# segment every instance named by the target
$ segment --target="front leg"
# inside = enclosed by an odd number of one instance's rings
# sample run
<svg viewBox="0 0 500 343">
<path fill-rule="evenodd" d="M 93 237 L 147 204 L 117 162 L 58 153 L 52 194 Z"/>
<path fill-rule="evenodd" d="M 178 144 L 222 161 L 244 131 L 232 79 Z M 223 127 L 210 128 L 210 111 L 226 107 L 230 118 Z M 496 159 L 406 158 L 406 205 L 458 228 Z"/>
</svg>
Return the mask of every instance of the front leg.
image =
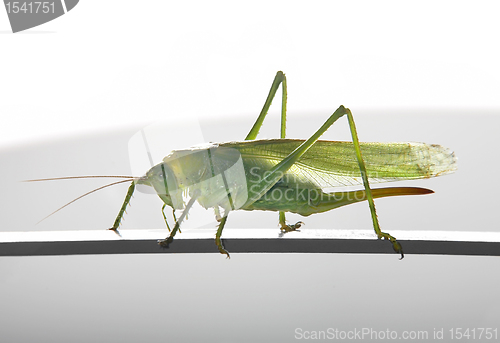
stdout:
<svg viewBox="0 0 500 343">
<path fill-rule="evenodd" d="M 135 181 L 132 181 L 132 182 L 127 192 L 126 196 L 122 205 L 113 225 L 113 226 L 108 229 L 113 231 L 119 235 L 118 228 L 125 212 L 128 205 L 129 205 L 130 201 L 135 189 Z"/>
</svg>

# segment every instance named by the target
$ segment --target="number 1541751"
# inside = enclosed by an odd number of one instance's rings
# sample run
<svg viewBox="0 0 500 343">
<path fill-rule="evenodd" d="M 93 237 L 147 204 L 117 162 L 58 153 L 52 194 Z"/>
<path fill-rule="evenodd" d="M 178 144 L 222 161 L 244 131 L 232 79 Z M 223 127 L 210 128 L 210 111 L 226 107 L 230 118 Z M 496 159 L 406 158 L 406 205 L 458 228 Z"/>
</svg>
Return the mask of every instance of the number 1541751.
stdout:
<svg viewBox="0 0 500 343">
<path fill-rule="evenodd" d="M 15 14 L 20 13 L 31 14 L 42 13 L 46 14 L 51 13 L 55 13 L 55 5 L 54 1 L 46 1 L 42 2 L 36 1 L 26 2 L 10 1 L 5 3 L 8 14 L 13 13 Z"/>
</svg>

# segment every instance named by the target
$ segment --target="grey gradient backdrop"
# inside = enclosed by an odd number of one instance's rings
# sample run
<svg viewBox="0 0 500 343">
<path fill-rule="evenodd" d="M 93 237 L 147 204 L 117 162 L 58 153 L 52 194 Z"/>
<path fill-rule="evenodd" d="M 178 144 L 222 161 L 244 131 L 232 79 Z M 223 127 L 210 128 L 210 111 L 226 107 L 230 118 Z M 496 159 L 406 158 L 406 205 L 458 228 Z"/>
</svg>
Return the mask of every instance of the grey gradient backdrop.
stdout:
<svg viewBox="0 0 500 343">
<path fill-rule="evenodd" d="M 341 103 L 353 109 L 361 141 L 421 141 L 449 146 L 459 157 L 457 174 L 404 184 L 431 188 L 437 192 L 430 196 L 382 199 L 376 204 L 384 230 L 499 231 L 497 211 L 498 198 L 496 133 L 499 126 L 498 63 L 500 52 L 494 43 L 498 29 L 493 2 L 474 5 L 422 2 L 420 7 L 408 7 L 395 2 L 344 4 L 322 1 L 311 7 L 293 6 L 281 1 L 235 5 L 228 2 L 177 4 L 167 2 L 152 9 L 127 1 L 112 1 L 98 6 L 86 0 L 69 13 L 30 33 L 11 35 L 5 13 L 0 19 L 0 39 L 7 52 L 1 55 L 0 108 L 1 213 L 0 231 L 86 230 L 109 228 L 125 196 L 126 186 L 117 186 L 87 197 L 35 226 L 36 222 L 71 199 L 102 184 L 99 180 L 21 183 L 23 179 L 74 175 L 129 174 L 127 142 L 142 124 L 161 119 L 173 124 L 187 118 L 198 118 L 206 141 L 243 139 L 258 114 L 277 69 L 285 70 L 289 79 L 289 136 L 303 138 L 313 133 Z M 294 342 L 295 330 L 350 330 L 368 328 L 380 331 L 426 330 L 432 338 L 433 331 L 445 328 L 445 342 L 450 340 L 448 328 L 499 327 L 499 258 L 481 257 L 409 256 L 400 262 L 396 255 L 296 254 L 233 254 L 230 261 L 217 254 L 30 257 L 0 258 L 0 338 L 10 342 L 135 342 L 139 341 Z M 334 229 L 370 229 L 371 225 L 367 204 L 358 204 L 306 219 L 306 228 L 319 226 Z M 137 193 L 122 229 L 164 228 L 158 198 Z M 228 229 L 247 227 L 277 231 L 277 214 L 244 212 L 230 216 Z M 262 132 L 265 137 L 276 137 L 278 130 L 278 106 L 274 106 Z M 347 124 L 344 120 L 326 133 L 325 139 L 349 140 Z M 171 150 L 172 142 L 186 137 L 165 137 L 165 154 Z"/>
<path fill-rule="evenodd" d="M 297 330 L 325 330 L 332 328 L 346 331 L 367 328 L 379 331 L 393 330 L 400 334 L 405 330 L 425 330 L 432 337 L 434 330 L 447 329 L 458 327 L 497 327 L 499 315 L 497 258 L 484 257 L 408 256 L 400 262 L 396 255 L 258 254 L 233 254 L 230 261 L 217 254 L 194 254 L 190 255 L 162 255 L 77 256 L 2 258 L 2 335 L 12 341 L 28 341 L 42 337 L 50 341 L 112 341 L 131 342 L 164 338 L 168 341 L 293 341 Z M 382 199 L 376 203 L 384 230 L 421 230 L 498 231 L 493 198 L 499 186 L 483 175 L 491 166 L 488 162 L 494 153 L 494 139 L 498 117 L 492 113 L 478 116 L 472 121 L 466 110 L 400 110 L 393 113 L 366 112 L 357 113 L 359 135 L 368 141 L 378 139 L 438 142 L 453 147 L 459 159 L 459 172 L 436 179 L 400 183 L 432 188 L 436 193 L 428 196 Z M 132 129 L 79 136 L 72 139 L 46 141 L 3 151 L 0 156 L 11 168 L 3 171 L 1 200 L 3 211 L 1 226 L 4 231 L 105 229 L 111 225 L 126 192 L 126 186 L 116 186 L 87 197 L 36 225 L 37 221 L 69 200 L 101 184 L 99 180 L 74 180 L 37 183 L 19 183 L 23 179 L 63 175 L 124 174 L 128 173 L 127 140 L 136 131 Z M 356 229 L 371 229 L 371 223 L 366 202 L 306 218 L 290 215 L 290 220 L 303 219 L 307 228 Z M 136 193 L 121 228 L 128 229 L 164 228 L 159 199 L 152 195 Z M 244 136 L 253 119 L 243 115 L 240 119 L 226 118 L 201 125 L 208 139 L 230 140 Z M 260 212 L 233 212 L 229 218 L 227 230 L 245 227 L 278 231 L 277 214 Z M 291 117 L 288 128 L 292 137 L 313 132 L 328 114 Z M 348 138 L 347 122 L 341 121 L 325 138 Z M 277 113 L 267 122 L 263 134 L 278 127 Z M 396 114 L 405 112 L 404 121 Z M 206 229 L 215 232 L 214 224 Z M 467 131 L 469 139 L 462 139 Z"/>
</svg>

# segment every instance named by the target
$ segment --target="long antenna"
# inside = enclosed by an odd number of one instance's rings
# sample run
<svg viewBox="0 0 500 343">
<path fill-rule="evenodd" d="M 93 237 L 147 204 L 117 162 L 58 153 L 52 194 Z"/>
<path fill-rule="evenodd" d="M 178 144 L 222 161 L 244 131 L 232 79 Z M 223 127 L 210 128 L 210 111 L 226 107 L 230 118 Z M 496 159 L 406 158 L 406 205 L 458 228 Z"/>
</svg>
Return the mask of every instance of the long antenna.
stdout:
<svg viewBox="0 0 500 343">
<path fill-rule="evenodd" d="M 123 180 L 111 183 L 112 184 L 105 185 L 88 192 L 78 197 L 59 208 L 42 219 L 38 222 L 35 224 L 38 224 L 49 217 L 56 213 L 67 206 L 80 199 L 99 190 L 118 184 L 127 182 L 134 181 L 134 178 L 129 177 L 127 180 Z M 82 178 L 87 178 L 85 177 L 67 177 L 65 178 L 56 178 L 48 179 L 30 180 L 26 180 L 26 182 L 31 181 L 35 181 L 56 180 L 61 179 Z M 112 176 L 115 177 L 117 176 Z"/>
<path fill-rule="evenodd" d="M 75 179 L 94 178 L 121 178 L 132 179 L 136 179 L 136 177 L 130 176 L 95 176 L 91 175 L 93 176 L 74 176 L 66 177 L 48 178 L 40 179 L 24 180 L 21 182 L 30 182 L 43 181 L 60 180 Z"/>
</svg>

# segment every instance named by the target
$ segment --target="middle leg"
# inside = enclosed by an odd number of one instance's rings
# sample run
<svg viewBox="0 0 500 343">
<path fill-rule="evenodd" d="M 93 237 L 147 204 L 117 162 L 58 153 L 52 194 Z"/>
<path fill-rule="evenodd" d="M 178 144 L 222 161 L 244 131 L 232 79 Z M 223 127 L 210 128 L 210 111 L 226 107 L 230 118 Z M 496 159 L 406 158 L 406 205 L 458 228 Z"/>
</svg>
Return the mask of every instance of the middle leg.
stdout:
<svg viewBox="0 0 500 343">
<path fill-rule="evenodd" d="M 247 136 L 244 140 L 252 140 L 256 139 L 265 118 L 278 89 L 281 83 L 282 89 L 281 119 L 280 132 L 280 139 L 286 139 L 286 117 L 287 95 L 287 83 L 285 74 L 281 71 L 278 71 L 274 79 L 270 90 L 260 114 Z M 286 223 L 285 212 L 281 211 L 279 213 L 279 223 L 281 232 L 284 233 L 297 230 L 301 226 L 302 222 L 297 222 L 296 224 L 288 225 Z"/>
</svg>

